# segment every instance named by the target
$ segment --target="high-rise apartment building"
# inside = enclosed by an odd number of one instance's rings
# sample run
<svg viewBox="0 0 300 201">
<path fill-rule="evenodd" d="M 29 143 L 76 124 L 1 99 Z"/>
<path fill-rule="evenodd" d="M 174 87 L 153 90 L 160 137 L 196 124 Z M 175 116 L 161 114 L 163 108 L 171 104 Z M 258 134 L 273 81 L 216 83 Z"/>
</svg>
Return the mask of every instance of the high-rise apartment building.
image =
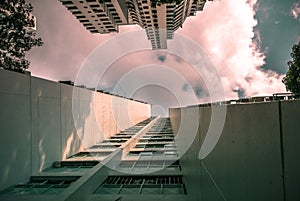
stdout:
<svg viewBox="0 0 300 201">
<path fill-rule="evenodd" d="M 0 201 L 130 201 L 134 200 L 151 201 L 155 200 L 200 201 L 231 201 L 236 200 L 251 201 L 255 200 L 288 201 L 300 200 L 299 188 L 300 168 L 299 156 L 300 152 L 299 142 L 300 94 L 275 94 L 271 96 L 250 98 L 217 102 L 178 108 L 169 108 L 170 119 L 162 119 L 150 117 L 150 105 L 85 89 L 74 87 L 0 69 L 0 90 L 2 105 L 0 116 L 2 121 L 0 128 L 1 138 Z M 82 95 L 75 100 L 81 103 L 82 113 L 74 116 L 72 108 L 72 92 L 74 88 Z M 110 107 L 113 99 L 118 113 L 114 114 Z"/>
<path fill-rule="evenodd" d="M 113 32 L 118 32 L 118 26 L 121 25 L 128 24 L 128 15 L 126 3 L 124 0 L 116 0 L 110 1 L 102 0 L 104 1 L 94 0 L 61 0 L 62 3 L 85 27 L 88 30 L 92 33 L 99 33 L 103 34 Z"/>
<path fill-rule="evenodd" d="M 141 136 L 135 136 L 133 144 L 129 146 L 129 149 L 123 149 L 124 153 L 121 162 L 116 166 L 115 171 L 110 174 L 98 188 L 95 192 L 102 200 L 111 200 L 112 195 L 122 198 L 125 200 L 149 200 L 155 198 L 164 198 L 164 200 L 174 200 L 175 197 L 178 200 L 186 200 L 186 191 L 181 172 L 180 164 L 178 160 L 178 156 L 174 140 L 174 136 L 169 118 L 160 118 L 158 119 L 153 119 L 152 125 L 149 129 L 145 130 Z"/>
<path fill-rule="evenodd" d="M 174 31 L 181 27 L 187 17 L 195 15 L 196 12 L 203 10 L 206 0 L 189 0 L 175 1 L 172 3 L 158 3 L 157 1 L 147 0 L 60 0 L 62 3 L 91 33 L 99 33 L 103 34 L 113 32 L 118 32 L 118 25 L 128 25 L 137 24 L 146 30 L 147 36 L 151 43 L 153 49 L 167 49 L 167 39 L 172 39 Z"/>
<path fill-rule="evenodd" d="M 111 96 L 78 87 L 84 99 L 76 99 L 82 103 L 87 102 L 89 96 L 93 96 L 93 102 L 88 106 L 96 106 L 99 102 L 101 107 L 92 111 L 84 107 L 81 120 L 85 120 L 83 126 L 76 129 L 70 101 L 72 86 L 47 81 L 21 74 L 2 70 L 0 74 L 2 80 L 8 80 L 1 87 L 2 104 L 1 145 L 1 180 L 0 201 L 131 201 L 135 200 L 148 201 L 158 200 L 171 201 L 216 201 L 233 200 L 254 201 L 252 200 L 289 201 L 300 200 L 299 187 L 300 170 L 299 156 L 300 152 L 299 143 L 300 139 L 299 130 L 300 107 L 299 94 L 277 94 L 267 97 L 256 97 L 238 100 L 233 100 L 190 106 L 182 108 L 169 108 L 170 118 L 154 118 L 148 113 L 149 105 L 117 97 L 116 107 L 128 107 L 132 122 L 127 122 L 125 116 L 117 115 L 118 125 L 114 122 L 112 112 L 109 108 Z M 98 119 L 91 118 L 91 114 L 96 114 Z M 14 83 L 22 83 L 18 89 Z M 227 115 L 223 115 L 225 107 Z"/>
<path fill-rule="evenodd" d="M 206 0 L 200 0 L 196 1 L 192 0 L 183 0 L 178 3 L 174 2 L 174 3 L 161 4 L 153 5 L 153 1 L 149 0 L 127 0 L 127 4 L 129 9 L 129 22 L 133 24 L 137 24 L 146 30 L 147 36 L 151 43 L 153 49 L 167 49 L 167 39 L 172 39 L 174 31 L 181 27 L 187 17 L 195 15 L 196 11 L 203 10 Z"/>
<path fill-rule="evenodd" d="M 9 188 L 1 192 L 3 199 L 3 195 L 10 195 L 11 200 L 21 199 L 41 200 L 74 200 L 78 199 L 83 200 L 132 200 L 150 200 L 154 198 L 164 198 L 164 200 L 187 200 L 186 191 L 174 139 L 174 134 L 171 127 L 171 123 L 169 118 L 158 118 L 151 117 L 125 130 L 120 132 L 108 139 L 105 139 L 97 144 L 69 157 L 62 161 L 57 161 L 50 167 L 24 181 Z M 84 185 L 93 192 L 79 198 L 72 195 L 78 193 L 84 195 Z M 96 177 L 93 182 L 91 182 L 91 177 Z"/>
</svg>

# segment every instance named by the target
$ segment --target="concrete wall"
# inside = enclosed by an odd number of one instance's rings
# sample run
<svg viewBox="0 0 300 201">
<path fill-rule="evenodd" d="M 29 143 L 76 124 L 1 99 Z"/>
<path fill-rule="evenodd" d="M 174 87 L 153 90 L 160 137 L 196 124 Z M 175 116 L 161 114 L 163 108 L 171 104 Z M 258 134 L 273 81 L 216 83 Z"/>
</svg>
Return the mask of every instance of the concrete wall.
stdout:
<svg viewBox="0 0 300 201">
<path fill-rule="evenodd" d="M 32 174 L 40 171 L 50 166 L 54 161 L 63 159 L 79 151 L 115 134 L 119 131 L 129 127 L 147 118 L 151 115 L 151 106 L 143 103 L 93 91 L 74 87 L 26 75 L 3 70 L 0 70 L 0 99 L 1 109 L 0 120 L 1 124 L 0 129 L 1 136 L 0 143 L 1 148 L 0 185 L 0 190 L 19 182 Z"/>
<path fill-rule="evenodd" d="M 21 74 L 11 73 L 3 73 L 1 69 L 0 80 L 0 91 L 1 95 L 0 102 L 1 108 L 0 119 L 1 125 L 0 130 L 1 136 L 0 145 L 1 149 L 0 182 L 1 189 L 15 183 L 21 179 L 19 178 L 25 178 L 31 175 L 32 159 L 31 150 L 32 152 L 31 139 L 31 114 L 31 108 L 30 104 L 31 100 L 30 91 L 30 77 Z"/>
<path fill-rule="evenodd" d="M 204 142 L 209 126 L 212 121 L 212 107 L 200 107 L 198 106 L 178 109 L 170 109 L 170 116 L 173 124 L 185 128 L 189 127 L 183 124 L 188 124 L 195 119 L 199 118 L 199 127 L 197 135 L 188 151 L 183 156 L 180 160 L 182 167 L 188 195 L 190 200 L 214 201 L 223 200 L 233 201 L 268 200 L 272 201 L 277 200 L 300 200 L 300 194 L 298 188 L 300 184 L 300 163 L 298 159 L 300 152 L 299 144 L 300 140 L 299 124 L 300 114 L 300 100 L 297 101 L 288 101 L 247 104 L 228 105 L 227 110 L 224 127 L 220 137 L 216 145 L 210 154 L 202 160 L 199 159 L 199 151 Z M 176 129 L 181 132 L 189 133 L 189 129 Z M 198 113 L 186 111 L 199 110 L 199 117 L 195 116 Z M 215 110 L 223 109 L 219 106 L 213 106 Z M 181 119 L 181 125 L 178 119 L 185 114 L 184 119 Z"/>
<path fill-rule="evenodd" d="M 282 138 L 282 146 L 284 165 L 283 165 L 285 180 L 285 187 L 286 200 L 300 200 L 300 192 L 298 187 L 300 186 L 300 162 L 299 158 L 300 152 L 300 145 L 299 147 L 300 139 L 300 101 L 282 101 L 280 107 L 281 105 L 281 116 Z"/>
</svg>

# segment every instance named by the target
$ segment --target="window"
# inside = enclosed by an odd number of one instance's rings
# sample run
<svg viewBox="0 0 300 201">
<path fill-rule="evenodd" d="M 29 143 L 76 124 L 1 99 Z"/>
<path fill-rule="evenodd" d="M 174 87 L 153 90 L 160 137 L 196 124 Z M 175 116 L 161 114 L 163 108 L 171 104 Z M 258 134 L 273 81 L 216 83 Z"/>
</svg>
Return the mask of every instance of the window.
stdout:
<svg viewBox="0 0 300 201">
<path fill-rule="evenodd" d="M 130 152 L 129 151 L 128 156 L 135 156 L 133 157 L 139 156 L 139 153 L 135 152 Z"/>
<path fill-rule="evenodd" d="M 79 9 L 75 6 L 70 6 L 72 7 L 67 7 L 69 11 L 70 10 L 77 10 Z"/>
<path fill-rule="evenodd" d="M 109 176 L 94 193 L 99 194 L 166 194 L 164 195 L 171 194 L 186 194 L 185 188 L 181 176 Z"/>
<path fill-rule="evenodd" d="M 93 26 L 89 26 L 85 28 L 87 28 L 87 30 L 93 30 L 97 29 Z"/>
<path fill-rule="evenodd" d="M 175 144 L 166 144 L 164 148 L 167 149 L 176 149 L 176 148 Z"/>
<path fill-rule="evenodd" d="M 104 14 L 99 14 L 96 16 L 101 17 L 106 17 L 106 15 Z"/>
<path fill-rule="evenodd" d="M 165 153 L 164 151 L 164 156 L 167 157 L 177 157 L 177 153 L 174 151 L 166 151 Z"/>
<path fill-rule="evenodd" d="M 89 22 L 89 20 L 78 20 L 82 23 Z"/>
<path fill-rule="evenodd" d="M 75 182 L 79 177 L 77 176 L 61 176 L 57 177 L 53 176 L 41 176 L 43 177 L 37 176 L 35 176 L 30 178 L 30 180 L 24 183 L 21 183 L 9 188 L 1 193 L 6 194 L 17 194 L 21 195 L 28 194 L 57 194 L 62 192 L 65 188 L 69 187 L 71 183 Z"/>
<path fill-rule="evenodd" d="M 63 1 L 62 4 L 65 5 L 72 5 L 74 3 L 71 1 Z"/>
<path fill-rule="evenodd" d="M 76 15 L 77 14 L 82 14 L 82 12 L 80 11 L 72 11 L 72 14 Z"/>
<path fill-rule="evenodd" d="M 127 134 L 124 135 L 118 134 L 116 135 L 111 137 L 111 139 L 119 139 L 128 138 L 126 139 L 133 137 L 130 135 L 125 135 Z"/>
<path fill-rule="evenodd" d="M 85 23 L 82 25 L 87 26 L 94 26 L 90 23 Z"/>
<path fill-rule="evenodd" d="M 111 145 L 107 144 L 109 145 L 95 145 L 89 148 L 92 149 L 114 149 L 118 147 L 118 146 Z"/>
<path fill-rule="evenodd" d="M 78 19 L 84 19 L 86 17 L 84 16 L 80 15 L 75 17 Z"/>
<path fill-rule="evenodd" d="M 152 157 L 153 153 L 154 152 L 141 152 L 140 155 L 142 157 Z"/>
<path fill-rule="evenodd" d="M 105 142 L 116 143 L 122 143 L 128 141 L 125 139 L 107 139 L 102 141 L 105 143 Z M 107 19 L 103 20 L 105 19 L 102 20 L 107 21 L 109 20 Z"/>
<path fill-rule="evenodd" d="M 153 161 L 155 160 L 148 161 L 144 161 L 138 160 L 140 161 L 122 161 L 119 166 L 118 168 L 121 170 L 130 170 L 134 172 L 142 171 L 140 172 L 142 172 L 146 170 L 152 170 L 154 171 L 166 169 L 167 170 L 179 170 L 181 169 L 178 161 L 166 161 L 168 160 L 162 161 Z"/>
<path fill-rule="evenodd" d="M 100 157 L 107 156 L 112 153 L 108 151 L 103 152 L 105 151 L 101 152 L 80 152 L 68 158 L 83 158 L 96 157 Z"/>
<path fill-rule="evenodd" d="M 91 9 L 96 13 L 100 13 L 104 11 L 103 10 L 97 9 L 93 9 L 95 8 Z"/>
<path fill-rule="evenodd" d="M 145 148 L 151 148 L 149 149 L 154 148 L 164 148 L 165 145 L 163 144 L 146 144 Z"/>
</svg>

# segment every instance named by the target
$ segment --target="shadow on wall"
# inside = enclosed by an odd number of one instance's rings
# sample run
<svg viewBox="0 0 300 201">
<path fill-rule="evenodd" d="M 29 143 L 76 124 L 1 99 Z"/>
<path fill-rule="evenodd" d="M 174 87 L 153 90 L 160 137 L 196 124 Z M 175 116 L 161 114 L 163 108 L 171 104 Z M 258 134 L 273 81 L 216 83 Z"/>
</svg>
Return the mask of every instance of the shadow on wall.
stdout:
<svg viewBox="0 0 300 201">
<path fill-rule="evenodd" d="M 87 147 L 91 146 L 100 141 L 105 137 L 110 137 L 120 130 L 113 115 L 112 103 L 110 95 L 99 93 L 91 90 L 75 87 L 5 70 L 0 70 L 0 98 L 1 109 L 0 120 L 1 124 L 0 131 L 1 134 L 0 139 L 1 153 L 6 157 L 1 157 L 0 176 L 0 190 L 19 182 L 40 171 L 51 166 L 53 162 L 63 159 L 72 155 Z M 120 107 L 127 104 L 131 104 L 129 113 L 134 117 L 139 116 L 132 122 L 121 119 L 126 115 L 120 114 L 125 111 L 114 111 L 120 116 L 121 127 L 124 129 L 129 127 L 134 123 L 144 120 L 150 116 L 150 105 L 138 103 L 137 104 L 130 100 L 119 98 L 117 102 Z M 95 110 L 95 105 L 98 105 L 99 110 Z"/>
<path fill-rule="evenodd" d="M 11 185 L 20 180 L 24 179 L 31 174 L 31 135 L 30 102 L 30 80 L 29 76 L 0 69 L 0 106 L 1 104 L 0 120 L 1 124 L 0 129 L 0 146 L 1 156 L 0 163 L 1 161 L 0 172 L 0 190 L 1 190 Z"/>
<path fill-rule="evenodd" d="M 0 91 L 1 97 L 0 101 L 1 107 L 1 112 L 0 117 L 1 125 L 0 129 L 1 137 L 0 143 L 1 147 L 1 153 L 6 157 L 1 157 L 0 176 L 0 191 L 29 177 L 33 173 L 37 173 L 50 166 L 55 161 L 72 154 L 78 152 L 82 147 L 81 139 L 79 139 L 77 130 L 74 124 L 72 112 L 72 93 L 73 87 L 69 87 L 58 83 L 4 70 L 0 70 Z M 90 124 L 86 122 L 87 117 L 91 116 L 89 107 L 81 106 L 81 112 L 78 121 L 83 122 L 80 131 L 81 136 L 84 140 L 94 128 L 85 128 Z M 83 97 L 86 103 L 92 103 L 92 93 L 85 93 Z M 88 91 L 86 89 L 81 90 Z"/>
<path fill-rule="evenodd" d="M 88 90 L 65 85 L 61 85 L 62 95 L 61 99 L 61 103 L 62 141 L 62 160 L 80 151 L 94 143 L 94 137 L 95 133 L 94 122 L 94 117 L 92 109 L 93 95 L 93 91 Z"/>
</svg>

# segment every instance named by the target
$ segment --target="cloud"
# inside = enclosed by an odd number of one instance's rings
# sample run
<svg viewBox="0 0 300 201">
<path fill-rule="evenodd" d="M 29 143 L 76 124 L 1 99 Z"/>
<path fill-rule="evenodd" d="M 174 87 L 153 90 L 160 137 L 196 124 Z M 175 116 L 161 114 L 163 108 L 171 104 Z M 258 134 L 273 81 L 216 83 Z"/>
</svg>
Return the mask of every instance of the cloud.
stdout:
<svg viewBox="0 0 300 201">
<path fill-rule="evenodd" d="M 208 92 L 206 88 L 202 86 L 198 83 L 194 86 L 192 86 L 193 93 L 194 93 L 196 97 L 200 100 L 204 98 L 207 98 L 209 96 L 208 93 Z M 184 83 L 182 87 L 182 91 L 185 92 L 190 92 L 191 88 L 191 87 L 188 83 Z"/>
<path fill-rule="evenodd" d="M 221 77 L 223 85 L 225 89 L 226 99 L 238 98 L 238 93 L 232 90 L 243 86 L 243 91 L 245 96 L 269 95 L 273 93 L 285 91 L 285 87 L 281 81 L 283 76 L 276 73 L 277 72 L 263 70 L 262 67 L 265 63 L 265 50 L 260 50 L 260 45 L 261 41 L 259 33 L 255 28 L 258 22 L 255 19 L 257 0 L 224 0 L 220 1 L 207 2 L 203 12 L 198 12 L 196 17 L 191 17 L 187 19 L 182 29 L 179 31 L 196 41 L 207 53 L 216 67 Z"/>
<path fill-rule="evenodd" d="M 209 56 L 216 67 L 221 77 L 226 94 L 226 99 L 234 99 L 242 95 L 246 96 L 269 95 L 276 92 L 284 92 L 285 88 L 281 81 L 283 76 L 272 71 L 268 71 L 261 69 L 265 62 L 265 50 L 261 50 L 261 42 L 259 31 L 255 29 L 257 22 L 254 17 L 255 17 L 257 6 L 257 0 L 224 0 L 220 1 L 208 1 L 205 6 L 204 11 L 198 12 L 196 16 L 188 18 L 179 32 L 187 36 L 199 44 Z M 32 51 L 29 56 L 32 62 L 30 69 L 34 75 L 56 80 L 74 80 L 80 66 L 90 52 L 100 44 L 113 37 L 110 35 L 90 34 L 58 1 L 47 0 L 43 1 L 37 1 L 29 0 L 33 2 L 38 22 L 38 31 L 45 41 L 45 45 Z M 134 67 L 148 64 L 167 65 L 185 78 L 190 85 L 190 89 L 184 85 L 178 87 L 178 91 L 183 92 L 187 91 L 195 93 L 201 102 L 201 98 L 208 97 L 207 86 L 199 80 L 199 76 L 189 66 L 183 58 L 172 56 L 162 51 L 146 51 L 124 56 L 113 64 L 102 81 L 106 84 L 100 87 L 107 90 L 112 90 L 116 82 L 125 74 Z M 140 29 L 138 26 L 120 26 L 120 32 L 123 32 Z M 149 75 L 145 75 L 138 78 L 143 79 Z M 172 84 L 177 84 L 175 79 Z M 152 103 L 149 96 L 148 102 Z M 113 49 L 106 51 L 115 51 Z M 168 77 L 167 73 L 164 77 Z"/>
<path fill-rule="evenodd" d="M 252 39 L 253 43 L 255 44 L 258 49 L 262 50 L 262 41 L 261 34 L 257 28 L 254 28 L 253 33 L 254 33 L 254 37 Z"/>
<path fill-rule="evenodd" d="M 163 63 L 164 62 L 166 61 L 166 56 L 161 54 L 158 54 L 157 57 L 158 60 Z"/>
<path fill-rule="evenodd" d="M 291 10 L 290 13 L 295 19 L 299 19 L 298 18 L 300 15 L 300 2 L 295 2 L 293 5 Z"/>
<path fill-rule="evenodd" d="M 201 87 L 200 86 L 196 86 L 194 89 L 194 91 L 195 95 L 199 98 L 203 95 L 202 92 L 203 92 Z"/>
<path fill-rule="evenodd" d="M 236 92 L 238 94 L 238 98 L 241 99 L 241 98 L 245 98 L 245 91 L 241 88 L 236 88 L 238 89 L 234 89 L 233 92 Z"/>
<path fill-rule="evenodd" d="M 184 83 L 182 87 L 182 91 L 186 93 L 186 94 L 190 93 L 191 95 L 191 93 L 195 95 L 197 97 L 198 101 L 203 102 L 201 101 L 206 100 L 205 103 L 207 100 L 208 97 L 209 99 L 209 93 L 207 88 L 200 83 L 196 83 L 192 86 L 187 83 Z"/>
<path fill-rule="evenodd" d="M 182 90 L 185 92 L 189 91 L 190 87 L 187 83 L 184 83 L 182 87 Z"/>
</svg>

